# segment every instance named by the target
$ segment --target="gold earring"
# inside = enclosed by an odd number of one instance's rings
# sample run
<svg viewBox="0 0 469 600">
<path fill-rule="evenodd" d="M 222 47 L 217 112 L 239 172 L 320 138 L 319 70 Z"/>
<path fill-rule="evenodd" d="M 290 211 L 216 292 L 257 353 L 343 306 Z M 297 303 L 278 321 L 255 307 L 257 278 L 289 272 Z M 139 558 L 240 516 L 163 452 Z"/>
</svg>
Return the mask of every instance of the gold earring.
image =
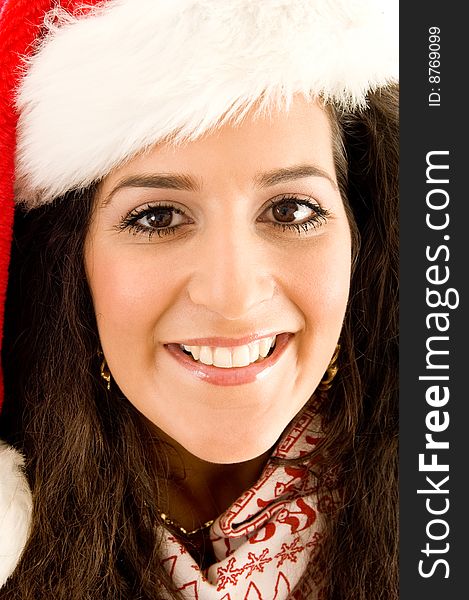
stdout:
<svg viewBox="0 0 469 600">
<path fill-rule="evenodd" d="M 110 390 L 111 376 L 106 360 L 102 351 L 99 351 L 98 354 L 101 357 L 103 357 L 100 368 L 100 372 L 101 378 L 107 382 L 107 386 L 106 386 L 108 391 Z"/>
<path fill-rule="evenodd" d="M 340 349 L 340 344 L 337 344 L 336 348 L 330 362 L 328 367 L 324 375 L 317 388 L 319 392 L 325 392 L 329 390 L 332 385 L 332 382 L 338 371 L 338 366 L 337 362 Z"/>
</svg>

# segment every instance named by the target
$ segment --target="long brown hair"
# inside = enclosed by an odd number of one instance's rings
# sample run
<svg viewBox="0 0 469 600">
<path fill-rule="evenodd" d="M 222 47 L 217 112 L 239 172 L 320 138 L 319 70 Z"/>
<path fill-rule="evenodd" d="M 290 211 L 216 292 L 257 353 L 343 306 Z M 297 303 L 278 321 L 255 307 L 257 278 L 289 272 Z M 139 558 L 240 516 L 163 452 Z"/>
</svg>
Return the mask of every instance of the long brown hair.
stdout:
<svg viewBox="0 0 469 600">
<path fill-rule="evenodd" d="M 343 491 L 342 507 L 331 521 L 328 539 L 319 562 L 327 582 L 326 600 L 395 600 L 399 597 L 398 584 L 398 312 L 399 236 L 399 143 L 398 90 L 396 86 L 370 95 L 368 108 L 357 114 L 345 114 L 340 117 L 348 163 L 347 196 L 360 237 L 360 249 L 354 264 L 349 303 L 341 336 L 338 379 L 321 408 L 327 434 L 325 441 L 331 466 L 340 465 L 340 487 Z"/>
<path fill-rule="evenodd" d="M 79 193 L 72 193 L 52 206 L 17 214 L 9 290 L 3 358 L 6 390 L 4 413 L 0 422 L 3 436 L 25 453 L 27 474 L 33 493 L 34 507 L 32 531 L 20 564 L 0 593 L 0 598 L 99 600 L 137 599 L 156 600 L 164 590 L 177 597 L 158 555 L 160 520 L 155 502 L 159 484 L 168 478 L 163 448 L 152 438 L 149 452 L 149 433 L 138 413 L 115 386 L 108 392 L 99 379 L 98 335 L 83 264 L 83 246 L 93 207 L 94 187 Z M 398 166 L 397 86 L 370 95 L 368 108 L 357 114 L 337 114 L 345 154 L 337 151 L 337 168 L 341 188 L 347 197 L 360 238 L 360 248 L 355 259 L 349 303 L 341 337 L 340 368 L 326 402 L 321 405 L 326 433 L 324 473 L 340 464 L 339 474 L 343 503 L 330 520 L 325 542 L 309 573 L 314 580 L 318 564 L 326 583 L 326 600 L 396 600 L 398 596 L 397 573 L 397 385 Z M 341 167 L 345 155 L 348 173 Z"/>
</svg>

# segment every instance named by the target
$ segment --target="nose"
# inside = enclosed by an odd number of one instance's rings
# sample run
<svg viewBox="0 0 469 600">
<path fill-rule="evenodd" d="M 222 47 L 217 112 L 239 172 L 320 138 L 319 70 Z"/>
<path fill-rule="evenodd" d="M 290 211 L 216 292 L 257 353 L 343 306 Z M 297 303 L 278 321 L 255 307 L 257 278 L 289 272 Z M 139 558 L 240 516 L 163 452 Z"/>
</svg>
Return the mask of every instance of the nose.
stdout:
<svg viewBox="0 0 469 600">
<path fill-rule="evenodd" d="M 238 228 L 225 228 L 221 231 L 217 231 L 205 238 L 196 257 L 192 257 L 192 271 L 188 286 L 189 295 L 192 302 L 220 315 L 226 319 L 235 320 L 251 315 L 259 305 L 270 300 L 273 296 L 276 288 L 275 275 L 267 244 L 251 231 L 240 232 Z"/>
</svg>

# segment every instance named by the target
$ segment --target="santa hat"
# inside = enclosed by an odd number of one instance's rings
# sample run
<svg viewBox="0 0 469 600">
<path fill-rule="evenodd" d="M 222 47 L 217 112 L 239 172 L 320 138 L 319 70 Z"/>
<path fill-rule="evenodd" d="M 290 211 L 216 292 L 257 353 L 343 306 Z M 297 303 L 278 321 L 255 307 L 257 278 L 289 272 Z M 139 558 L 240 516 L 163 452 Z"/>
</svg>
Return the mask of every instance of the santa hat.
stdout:
<svg viewBox="0 0 469 600">
<path fill-rule="evenodd" d="M 161 140 L 189 140 L 224 122 L 238 122 L 252 106 L 261 111 L 288 104 L 296 92 L 352 110 L 366 106 L 366 94 L 397 79 L 397 0 L 112 0 L 104 1 L 85 0 L 4 0 L 0 12 L 1 115 L 0 128 L 0 328 L 2 321 L 14 200 L 30 208 L 49 203 L 71 190 L 83 188 L 101 179 L 112 169 Z"/>
</svg>

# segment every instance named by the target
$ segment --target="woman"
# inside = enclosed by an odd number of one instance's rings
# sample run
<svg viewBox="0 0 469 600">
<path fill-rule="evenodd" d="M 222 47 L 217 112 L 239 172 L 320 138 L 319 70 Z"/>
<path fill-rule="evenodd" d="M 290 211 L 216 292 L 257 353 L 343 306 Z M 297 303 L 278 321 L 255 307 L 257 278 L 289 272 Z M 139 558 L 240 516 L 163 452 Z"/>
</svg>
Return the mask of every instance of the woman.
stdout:
<svg viewBox="0 0 469 600">
<path fill-rule="evenodd" d="M 386 43 L 387 22 L 374 2 L 249 2 L 120 0 L 85 6 L 63 1 L 61 11 L 39 1 L 26 18 L 24 9 L 6 1 L 3 6 L 7 100 L 2 116 L 12 149 L 6 159 L 3 195 L 17 204 L 5 315 L 3 357 L 5 392 L 2 421 L 3 508 L 0 502 L 3 565 L 0 598 L 302 598 L 353 599 L 397 598 L 396 520 L 397 105 L 393 46 Z M 5 200 L 3 244 L 9 245 L 8 204 Z M 19 78 L 18 56 L 28 55 Z"/>
</svg>

